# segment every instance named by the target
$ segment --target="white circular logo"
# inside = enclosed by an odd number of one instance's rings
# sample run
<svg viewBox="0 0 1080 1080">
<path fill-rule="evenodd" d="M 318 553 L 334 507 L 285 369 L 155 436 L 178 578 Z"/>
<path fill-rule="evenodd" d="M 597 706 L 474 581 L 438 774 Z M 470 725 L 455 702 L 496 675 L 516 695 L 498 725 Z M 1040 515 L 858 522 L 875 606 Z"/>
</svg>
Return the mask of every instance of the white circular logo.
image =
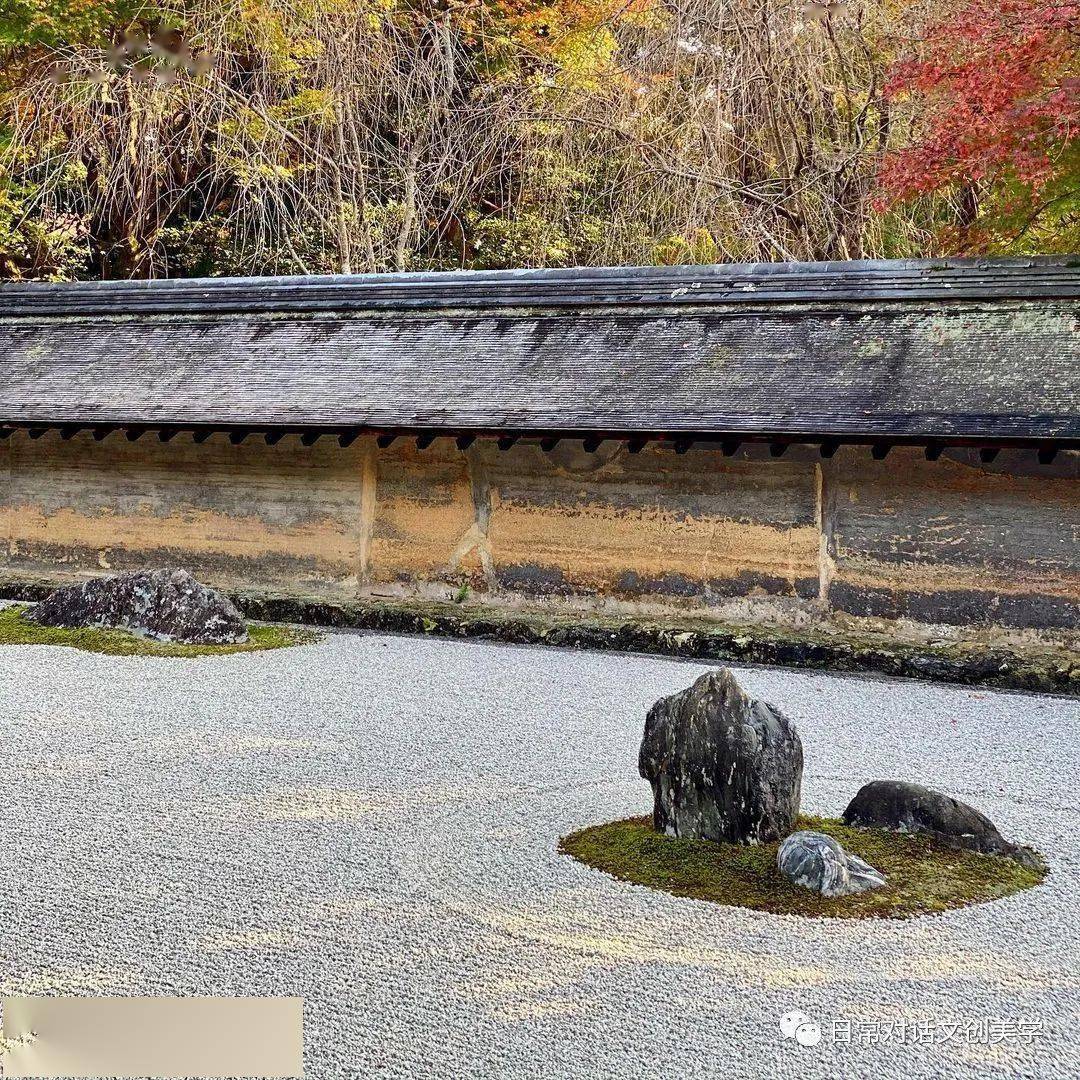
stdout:
<svg viewBox="0 0 1080 1080">
<path fill-rule="evenodd" d="M 779 1025 L 781 1032 L 785 1038 L 794 1038 L 800 1045 L 809 1047 L 816 1045 L 821 1041 L 822 1033 L 819 1025 L 804 1013 L 798 1010 L 791 1010 L 781 1016 Z"/>
</svg>

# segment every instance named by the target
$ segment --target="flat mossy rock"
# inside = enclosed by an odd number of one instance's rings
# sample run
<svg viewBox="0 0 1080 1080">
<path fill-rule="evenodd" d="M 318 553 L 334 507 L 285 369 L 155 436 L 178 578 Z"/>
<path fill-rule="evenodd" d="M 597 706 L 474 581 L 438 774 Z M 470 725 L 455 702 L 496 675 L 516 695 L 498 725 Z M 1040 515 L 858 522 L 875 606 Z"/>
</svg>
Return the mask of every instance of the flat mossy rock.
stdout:
<svg viewBox="0 0 1080 1080">
<path fill-rule="evenodd" d="M 803 758 L 802 742 L 790 720 L 770 704 L 748 698 L 727 668 L 703 674 L 691 687 L 655 703 L 647 717 L 639 757 L 639 772 L 653 787 L 655 829 L 669 836 L 742 844 L 756 844 L 777 840 L 791 832 L 799 812 Z"/>
<path fill-rule="evenodd" d="M 899 781 L 879 780 L 863 785 L 843 814 L 844 823 L 849 826 L 888 829 L 910 833 L 924 833 L 949 846 L 983 854 L 1009 857 L 1029 866 L 1038 866 L 1038 858 L 1030 849 L 1012 844 L 1004 839 L 994 824 L 981 812 L 957 799 L 922 785 Z"/>
<path fill-rule="evenodd" d="M 223 594 L 200 583 L 187 571 L 180 569 L 159 569 L 98 578 L 56 590 L 32 609 L 25 617 L 43 626 L 72 628 L 89 627 L 122 629 L 160 641 L 197 645 L 243 644 L 248 639 L 247 622 L 232 602 Z"/>
</svg>

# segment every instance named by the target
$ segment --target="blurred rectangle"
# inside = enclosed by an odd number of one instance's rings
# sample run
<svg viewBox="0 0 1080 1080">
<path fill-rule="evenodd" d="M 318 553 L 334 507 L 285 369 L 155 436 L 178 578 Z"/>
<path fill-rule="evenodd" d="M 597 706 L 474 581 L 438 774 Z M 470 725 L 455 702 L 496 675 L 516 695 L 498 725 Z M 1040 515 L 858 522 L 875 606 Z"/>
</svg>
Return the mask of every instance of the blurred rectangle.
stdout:
<svg viewBox="0 0 1080 1080">
<path fill-rule="evenodd" d="M 3 1039 L 16 1044 L 3 1057 L 3 1074 L 6 1078 L 163 1077 L 303 1077 L 303 1000 L 299 998 L 167 997 L 4 997 L 3 1002 Z"/>
</svg>

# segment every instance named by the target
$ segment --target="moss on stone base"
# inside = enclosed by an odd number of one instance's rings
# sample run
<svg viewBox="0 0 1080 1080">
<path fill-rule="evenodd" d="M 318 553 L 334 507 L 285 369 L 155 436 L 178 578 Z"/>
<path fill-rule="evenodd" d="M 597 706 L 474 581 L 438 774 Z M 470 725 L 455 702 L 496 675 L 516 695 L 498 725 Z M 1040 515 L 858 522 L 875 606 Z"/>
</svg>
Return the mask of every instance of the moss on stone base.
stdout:
<svg viewBox="0 0 1080 1080">
<path fill-rule="evenodd" d="M 866 673 L 1069 695 L 1080 695 L 1080 666 L 1068 646 L 1017 646 L 978 640 L 937 645 L 904 643 L 884 631 L 873 633 L 852 630 L 730 625 L 699 615 L 663 620 L 529 609 L 502 610 L 491 606 L 418 601 L 330 603 L 239 594 L 232 597 L 248 618 L 388 632 L 674 656 L 708 662 L 747 663 Z M 24 588 L 18 597 L 33 599 Z"/>
<path fill-rule="evenodd" d="M 65 628 L 41 626 L 24 618 L 24 610 L 15 606 L 0 610 L 0 645 L 60 645 L 103 654 L 126 656 L 196 657 L 268 650 L 314 641 L 317 635 L 312 632 L 289 627 L 264 625 L 249 625 L 249 641 L 243 644 L 227 645 L 192 645 L 162 642 L 138 636 L 122 630 L 94 628 Z"/>
<path fill-rule="evenodd" d="M 846 827 L 836 819 L 800 818 L 796 828 L 820 831 L 834 837 L 845 849 L 870 863 L 889 879 L 886 887 L 832 900 L 791 883 L 776 869 L 778 842 L 754 847 L 672 838 L 655 831 L 649 818 L 634 818 L 587 828 L 563 838 L 559 849 L 585 863 L 623 880 L 685 897 L 780 914 L 843 918 L 887 917 L 900 918 L 939 912 L 1001 897 L 1040 884 L 1046 871 L 1029 869 L 1010 859 L 953 850 L 924 836 Z"/>
</svg>

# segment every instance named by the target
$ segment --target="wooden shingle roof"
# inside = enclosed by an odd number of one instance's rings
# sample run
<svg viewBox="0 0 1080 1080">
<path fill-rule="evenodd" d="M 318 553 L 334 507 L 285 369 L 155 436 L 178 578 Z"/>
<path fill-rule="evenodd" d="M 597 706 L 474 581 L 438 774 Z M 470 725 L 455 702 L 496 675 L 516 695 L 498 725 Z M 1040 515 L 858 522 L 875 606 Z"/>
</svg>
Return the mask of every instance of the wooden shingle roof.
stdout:
<svg viewBox="0 0 1080 1080">
<path fill-rule="evenodd" d="M 1080 436 L 1080 260 L 1052 257 L 1026 260 L 804 264 L 13 285 L 0 286 L 0 426 L 96 426 L 407 432 L 683 438 L 687 437 L 1074 445 Z"/>
</svg>

